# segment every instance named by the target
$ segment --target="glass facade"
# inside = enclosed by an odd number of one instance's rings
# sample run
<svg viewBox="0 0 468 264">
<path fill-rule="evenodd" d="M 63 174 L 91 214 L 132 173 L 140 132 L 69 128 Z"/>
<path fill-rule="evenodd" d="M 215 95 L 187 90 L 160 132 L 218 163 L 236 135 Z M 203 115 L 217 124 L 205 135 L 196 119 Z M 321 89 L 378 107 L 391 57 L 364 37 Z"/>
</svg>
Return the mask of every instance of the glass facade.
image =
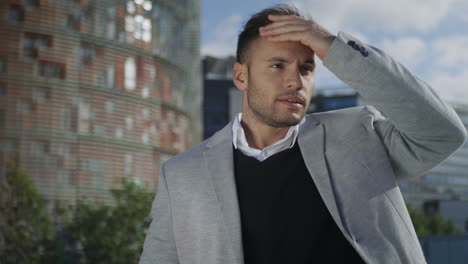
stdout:
<svg viewBox="0 0 468 264">
<path fill-rule="evenodd" d="M 110 197 L 109 189 L 119 188 L 123 177 L 130 177 L 137 182 L 155 188 L 161 163 L 176 154 L 199 142 L 201 135 L 201 73 L 199 53 L 200 13 L 199 0 L 92 0 L 12 1 L 0 5 L 0 129 L 0 163 L 3 168 L 8 160 L 16 163 L 29 174 L 40 191 L 48 201 L 61 200 L 74 202 L 78 199 L 95 199 L 107 201 Z"/>
</svg>

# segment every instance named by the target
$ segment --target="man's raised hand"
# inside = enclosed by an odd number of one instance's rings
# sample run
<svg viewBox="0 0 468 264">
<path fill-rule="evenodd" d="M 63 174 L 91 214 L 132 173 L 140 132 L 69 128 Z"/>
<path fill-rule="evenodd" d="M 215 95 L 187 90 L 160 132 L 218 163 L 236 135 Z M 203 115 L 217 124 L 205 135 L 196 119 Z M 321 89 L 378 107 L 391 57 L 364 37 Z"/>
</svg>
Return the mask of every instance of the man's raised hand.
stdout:
<svg viewBox="0 0 468 264">
<path fill-rule="evenodd" d="M 270 41 L 296 41 L 300 42 L 304 45 L 310 47 L 321 60 L 323 60 L 335 37 L 327 30 L 312 20 L 308 20 L 292 15 L 269 15 L 268 18 L 272 23 L 259 29 L 260 36 Z"/>
</svg>

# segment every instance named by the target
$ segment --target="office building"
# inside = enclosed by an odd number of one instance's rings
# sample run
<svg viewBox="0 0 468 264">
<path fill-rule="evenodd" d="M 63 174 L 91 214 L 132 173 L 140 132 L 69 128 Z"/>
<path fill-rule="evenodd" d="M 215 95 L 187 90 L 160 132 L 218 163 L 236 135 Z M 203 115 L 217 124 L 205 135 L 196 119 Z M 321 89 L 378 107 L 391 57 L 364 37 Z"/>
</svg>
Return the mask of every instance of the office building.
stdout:
<svg viewBox="0 0 468 264">
<path fill-rule="evenodd" d="M 6 162 L 11 160 L 28 173 L 41 194 L 49 201 L 59 200 L 73 202 L 79 199 L 110 201 L 109 189 L 120 188 L 123 177 L 154 189 L 162 162 L 201 141 L 201 71 L 199 54 L 200 0 L 49 0 L 9 0 L 0 2 L 0 163 L 3 174 Z"/>
</svg>

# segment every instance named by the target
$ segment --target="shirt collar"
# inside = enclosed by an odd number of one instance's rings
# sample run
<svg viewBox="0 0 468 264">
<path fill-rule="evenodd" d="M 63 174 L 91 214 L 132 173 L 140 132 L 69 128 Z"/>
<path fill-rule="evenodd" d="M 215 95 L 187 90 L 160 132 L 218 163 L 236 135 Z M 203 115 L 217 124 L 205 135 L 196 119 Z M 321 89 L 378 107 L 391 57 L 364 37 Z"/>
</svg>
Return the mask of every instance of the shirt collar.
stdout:
<svg viewBox="0 0 468 264">
<path fill-rule="evenodd" d="M 248 148 L 255 151 L 256 150 L 260 152 L 261 150 L 256 149 L 249 146 L 246 138 L 244 130 L 241 125 L 242 113 L 238 113 L 238 114 L 233 122 L 232 129 L 233 139 L 233 145 L 235 149 L 241 148 L 242 149 Z M 278 147 L 279 145 L 283 145 L 290 141 L 288 148 L 293 147 L 297 139 L 298 134 L 299 130 L 299 126 L 305 122 L 304 117 L 299 124 L 290 127 L 287 133 L 284 137 L 273 144 L 263 149 Z"/>
</svg>

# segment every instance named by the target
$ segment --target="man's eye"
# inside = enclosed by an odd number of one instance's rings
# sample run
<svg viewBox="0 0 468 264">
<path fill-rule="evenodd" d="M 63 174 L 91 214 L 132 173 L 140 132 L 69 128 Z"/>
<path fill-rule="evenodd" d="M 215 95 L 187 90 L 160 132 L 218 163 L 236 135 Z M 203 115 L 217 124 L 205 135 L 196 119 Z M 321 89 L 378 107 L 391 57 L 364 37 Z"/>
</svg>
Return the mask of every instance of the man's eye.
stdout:
<svg viewBox="0 0 468 264">
<path fill-rule="evenodd" d="M 303 66 L 302 69 L 303 72 L 313 72 L 314 71 L 314 67 L 312 66 Z"/>
<path fill-rule="evenodd" d="M 283 68 L 283 65 L 281 64 L 274 64 L 270 67 L 275 68 Z"/>
</svg>

